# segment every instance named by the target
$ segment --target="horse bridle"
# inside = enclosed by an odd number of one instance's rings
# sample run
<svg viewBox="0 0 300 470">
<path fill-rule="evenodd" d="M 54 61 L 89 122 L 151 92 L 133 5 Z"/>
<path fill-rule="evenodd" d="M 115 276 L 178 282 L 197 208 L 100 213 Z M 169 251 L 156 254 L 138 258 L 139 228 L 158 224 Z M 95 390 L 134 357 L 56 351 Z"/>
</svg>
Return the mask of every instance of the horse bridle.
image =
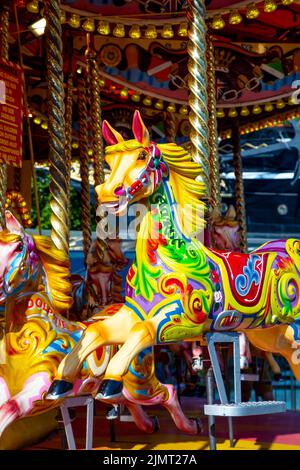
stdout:
<svg viewBox="0 0 300 470">
<path fill-rule="evenodd" d="M 166 165 L 162 159 L 162 155 L 160 150 L 154 142 L 151 142 L 150 146 L 146 149 L 151 155 L 151 156 L 146 167 L 140 174 L 136 180 L 132 184 L 132 185 L 125 189 L 125 197 L 129 200 L 133 199 L 140 190 L 150 185 L 151 183 L 151 179 L 150 175 L 154 173 L 154 190 L 157 188 L 161 181 L 164 174 L 166 174 L 168 170 Z"/>
</svg>

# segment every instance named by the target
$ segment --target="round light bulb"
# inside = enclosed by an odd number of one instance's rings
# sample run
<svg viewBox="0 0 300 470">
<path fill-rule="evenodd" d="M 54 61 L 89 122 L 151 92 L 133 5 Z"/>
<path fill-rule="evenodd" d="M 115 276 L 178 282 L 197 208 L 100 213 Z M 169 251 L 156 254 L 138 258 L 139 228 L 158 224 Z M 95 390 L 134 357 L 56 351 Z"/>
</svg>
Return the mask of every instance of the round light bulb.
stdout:
<svg viewBox="0 0 300 470">
<path fill-rule="evenodd" d="M 248 116 L 250 114 L 249 109 L 245 106 L 241 108 L 240 115 L 246 117 L 244 116 Z"/>
<path fill-rule="evenodd" d="M 158 100 L 155 104 L 155 108 L 161 110 L 164 108 L 164 105 L 162 100 Z"/>
<path fill-rule="evenodd" d="M 85 31 L 90 32 L 94 32 L 95 30 L 95 23 L 93 19 L 89 18 L 83 22 L 82 27 Z"/>
<path fill-rule="evenodd" d="M 98 26 L 97 30 L 99 34 L 104 35 L 109 35 L 110 33 L 110 26 L 108 22 L 106 21 L 100 21 L 98 25 Z"/>
<path fill-rule="evenodd" d="M 183 37 L 187 37 L 188 35 L 188 23 L 184 22 L 185 23 L 180 23 L 178 30 L 178 36 Z"/>
<path fill-rule="evenodd" d="M 236 108 L 233 107 L 229 109 L 228 116 L 232 118 L 236 117 L 237 116 L 237 112 Z"/>
<path fill-rule="evenodd" d="M 31 13 L 39 13 L 39 4 L 38 0 L 33 0 L 26 4 L 26 6 L 27 10 Z"/>
<path fill-rule="evenodd" d="M 150 106 L 152 105 L 152 101 L 150 97 L 145 97 L 143 101 L 143 104 L 146 106 Z"/>
<path fill-rule="evenodd" d="M 80 16 L 77 14 L 72 14 L 70 18 L 69 19 L 69 25 L 74 28 L 79 28 L 80 26 Z"/>
<path fill-rule="evenodd" d="M 246 15 L 247 18 L 250 19 L 254 19 L 258 17 L 260 13 L 258 8 L 257 7 L 255 3 L 250 3 L 247 8 Z"/>
<path fill-rule="evenodd" d="M 113 35 L 116 37 L 124 37 L 125 35 L 125 28 L 123 24 L 117 24 L 113 30 Z"/>
<path fill-rule="evenodd" d="M 165 24 L 161 33 L 161 35 L 162 37 L 167 39 L 169 38 L 173 38 L 174 36 L 174 32 L 172 28 L 172 25 L 168 24 Z"/>
<path fill-rule="evenodd" d="M 176 111 L 176 107 L 174 103 L 170 103 L 167 107 L 167 111 L 171 113 L 175 113 Z"/>
<path fill-rule="evenodd" d="M 277 9 L 277 5 L 276 0 L 265 0 L 264 3 L 264 10 L 266 13 L 270 13 L 276 10 Z"/>
<path fill-rule="evenodd" d="M 229 18 L 228 20 L 229 24 L 234 25 L 240 24 L 242 21 L 242 17 L 240 13 L 236 10 L 234 10 L 230 12 Z"/>
<path fill-rule="evenodd" d="M 153 39 L 157 38 L 157 31 L 155 25 L 149 25 L 145 31 L 145 38 L 149 39 Z"/>
<path fill-rule="evenodd" d="M 134 93 L 131 97 L 132 101 L 137 102 L 141 101 L 140 100 L 140 94 L 136 93 Z"/>
<path fill-rule="evenodd" d="M 132 26 L 129 31 L 129 37 L 134 38 L 132 39 L 137 39 L 141 38 L 141 33 L 139 25 L 132 25 Z"/>
<path fill-rule="evenodd" d="M 211 26 L 213 29 L 218 30 L 223 29 L 225 26 L 225 22 L 221 15 L 215 15 L 212 20 Z"/>
</svg>

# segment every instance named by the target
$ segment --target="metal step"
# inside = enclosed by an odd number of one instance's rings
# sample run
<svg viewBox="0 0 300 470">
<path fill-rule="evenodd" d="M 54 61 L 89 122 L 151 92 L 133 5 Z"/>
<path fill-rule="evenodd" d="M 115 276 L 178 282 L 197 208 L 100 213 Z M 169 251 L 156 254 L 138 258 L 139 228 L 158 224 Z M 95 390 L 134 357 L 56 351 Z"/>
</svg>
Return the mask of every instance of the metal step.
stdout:
<svg viewBox="0 0 300 470">
<path fill-rule="evenodd" d="M 269 414 L 285 412 L 286 410 L 286 403 L 282 401 L 260 401 L 258 402 L 247 402 L 224 404 L 208 404 L 204 405 L 204 411 L 205 415 L 218 416 L 229 416 L 233 417 Z"/>
</svg>

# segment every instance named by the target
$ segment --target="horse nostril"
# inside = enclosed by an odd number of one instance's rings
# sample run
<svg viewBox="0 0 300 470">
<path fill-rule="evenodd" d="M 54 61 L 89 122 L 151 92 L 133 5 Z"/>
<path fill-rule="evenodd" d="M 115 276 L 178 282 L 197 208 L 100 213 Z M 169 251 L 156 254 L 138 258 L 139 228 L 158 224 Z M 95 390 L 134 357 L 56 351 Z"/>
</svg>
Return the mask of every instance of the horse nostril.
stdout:
<svg viewBox="0 0 300 470">
<path fill-rule="evenodd" d="M 117 196 L 121 196 L 125 194 L 125 189 L 123 185 L 118 186 L 114 191 L 114 194 Z"/>
</svg>

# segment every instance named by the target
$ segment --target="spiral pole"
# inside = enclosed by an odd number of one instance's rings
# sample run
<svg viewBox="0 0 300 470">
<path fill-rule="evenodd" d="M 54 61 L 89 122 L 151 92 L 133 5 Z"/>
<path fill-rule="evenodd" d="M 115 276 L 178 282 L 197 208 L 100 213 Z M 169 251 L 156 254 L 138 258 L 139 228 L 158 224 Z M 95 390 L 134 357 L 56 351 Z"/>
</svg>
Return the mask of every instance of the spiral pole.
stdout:
<svg viewBox="0 0 300 470">
<path fill-rule="evenodd" d="M 81 185 L 81 201 L 82 221 L 83 243 L 83 248 L 85 263 L 91 246 L 91 210 L 90 199 L 89 178 L 89 168 L 88 145 L 88 112 L 86 86 L 86 81 L 82 80 L 79 87 L 78 94 L 79 125 L 79 143 L 80 163 Z"/>
<path fill-rule="evenodd" d="M 67 80 L 66 92 L 65 107 L 65 154 L 67 170 L 67 184 L 68 190 L 67 192 L 69 200 L 70 198 L 70 176 L 72 156 L 72 126 L 73 104 L 73 75 L 70 73 Z M 67 204 L 70 206 L 70 199 Z"/>
<path fill-rule="evenodd" d="M 95 187 L 104 182 L 104 145 L 102 135 L 101 103 L 100 92 L 100 78 L 98 66 L 96 60 L 96 56 L 93 50 L 88 49 L 86 55 L 87 59 L 90 90 L 90 111 L 91 119 L 92 141 L 94 168 L 94 185 Z"/>
<path fill-rule="evenodd" d="M 174 113 L 167 112 L 165 118 L 165 133 L 166 139 L 168 143 L 171 143 L 175 142 L 176 136 L 176 117 Z"/>
<path fill-rule="evenodd" d="M 208 33 L 207 38 L 207 80 L 208 102 L 208 107 L 209 119 L 208 123 L 209 133 L 209 158 L 210 180 L 211 206 L 220 210 L 221 210 L 221 199 L 220 176 L 220 171 L 218 149 L 218 142 L 217 123 L 216 108 L 215 85 L 214 49 L 212 39 L 212 38 Z"/>
<path fill-rule="evenodd" d="M 60 4 L 59 0 L 44 0 L 44 15 L 47 23 L 45 33 L 46 39 L 47 61 L 48 101 L 49 129 L 49 156 L 51 181 L 50 186 L 51 199 L 50 203 L 51 209 L 51 237 L 56 248 L 68 253 L 69 249 L 68 181 L 67 174 L 67 163 L 65 157 L 65 138 L 64 105 L 63 68 L 62 53 L 62 49 L 60 13 Z"/>
<path fill-rule="evenodd" d="M 9 60 L 9 44 L 8 40 L 9 22 L 9 10 L 7 6 L 3 6 L 0 17 L 0 57 L 5 60 Z M 2 229 L 5 228 L 5 206 L 7 187 L 7 165 L 1 162 L 0 167 L 0 226 Z"/>
<path fill-rule="evenodd" d="M 246 253 L 248 248 L 247 243 L 247 235 L 246 212 L 245 201 L 244 188 L 242 167 L 242 163 L 240 141 L 239 126 L 238 121 L 234 121 L 232 127 L 233 160 L 235 177 L 235 186 L 236 206 L 237 220 L 239 224 L 240 248 L 241 252 Z"/>
<path fill-rule="evenodd" d="M 206 189 L 205 193 L 205 198 L 210 199 L 210 180 L 209 155 L 208 101 L 207 92 L 206 37 L 205 12 L 205 0 L 188 0 L 188 9 L 187 16 L 189 24 L 189 40 L 187 49 L 189 58 L 188 65 L 189 76 L 188 83 L 190 92 L 189 95 L 189 104 L 190 108 L 189 119 L 191 127 L 191 132 L 190 137 L 192 146 L 191 148 L 192 158 L 201 165 L 201 177 Z"/>
</svg>

